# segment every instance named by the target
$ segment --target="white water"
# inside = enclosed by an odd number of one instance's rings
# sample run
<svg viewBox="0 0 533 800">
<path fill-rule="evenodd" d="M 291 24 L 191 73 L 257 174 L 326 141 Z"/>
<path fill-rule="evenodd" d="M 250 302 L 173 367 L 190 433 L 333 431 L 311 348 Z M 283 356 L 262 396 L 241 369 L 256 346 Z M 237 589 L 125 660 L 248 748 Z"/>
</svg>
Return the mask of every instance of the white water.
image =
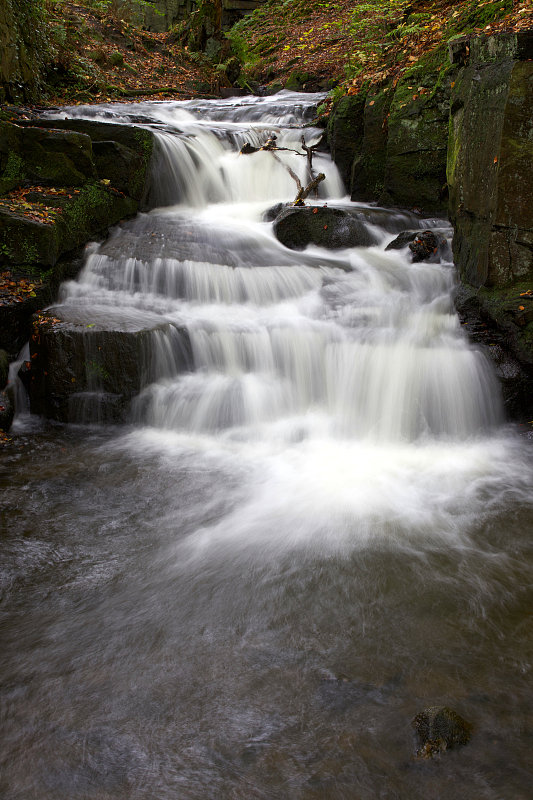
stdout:
<svg viewBox="0 0 533 800">
<path fill-rule="evenodd" d="M 0 702 L 0 796 L 9 800 L 275 800 L 326 800 L 403 798 L 500 800 L 529 797 L 531 780 L 531 696 L 532 474 L 529 450 L 503 420 L 497 384 L 484 357 L 469 344 L 449 301 L 455 274 L 451 263 L 411 265 L 405 253 L 383 249 L 397 230 L 414 226 L 414 216 L 348 204 L 335 169 L 324 156 L 319 167 L 328 173 L 320 202 L 342 203 L 370 221 L 376 244 L 368 249 L 289 251 L 277 242 L 261 213 L 276 201 L 294 197 L 293 181 L 264 154 L 238 157 L 241 141 L 262 141 L 275 130 L 280 141 L 298 142 L 302 129 L 289 127 L 310 116 L 305 104 L 318 98 L 284 95 L 266 100 L 148 104 L 74 109 L 66 113 L 151 125 L 164 136 L 151 195 L 172 203 L 116 228 L 107 242 L 91 248 L 80 280 L 65 285 L 59 315 L 84 327 L 151 331 L 142 354 L 146 386 L 133 403 L 128 427 L 54 426 L 15 434 L 0 463 L 0 522 L 2 526 Z M 410 721 L 423 707 L 449 705 L 474 724 L 473 741 L 430 762 L 416 762 Z M 193 364 L 183 373 L 184 329 L 189 333 Z M 90 392 L 77 410 L 93 409 L 99 395 Z"/>
<path fill-rule="evenodd" d="M 498 386 L 482 353 L 472 348 L 461 329 L 450 299 L 455 277 L 452 263 L 412 265 L 404 251 L 384 251 L 395 230 L 418 224 L 410 217 L 350 206 L 365 215 L 377 245 L 330 252 L 311 247 L 302 253 L 288 250 L 277 241 L 262 214 L 275 203 L 293 198 L 296 186 L 287 171 L 266 152 L 243 156 L 237 152 L 246 140 L 258 145 L 275 132 L 280 146 L 297 149 L 303 131 L 308 142 L 318 140 L 320 131 L 299 127 L 314 99 L 287 94 L 268 100 L 146 104 L 119 108 L 122 122 L 135 114 L 160 132 L 151 196 L 164 205 L 116 229 L 107 242 L 91 251 L 80 279 L 62 287 L 63 315 L 112 327 L 154 325 L 153 318 L 172 325 L 158 333 L 152 380 L 131 405 L 136 431 L 116 443 L 138 452 L 159 450 L 212 458 L 243 476 L 248 499 L 229 520 L 224 518 L 208 536 L 282 545 L 354 546 L 377 536 L 391 542 L 391 526 L 408 538 L 420 534 L 457 539 L 486 504 L 486 496 L 513 481 L 520 486 L 525 475 L 512 438 L 498 429 L 503 419 Z M 318 155 L 314 166 L 327 174 L 318 202 L 349 204 L 336 169 L 326 155 Z M 188 331 L 193 355 L 192 371 L 172 374 L 172 326 Z M 306 159 L 284 152 L 282 158 L 306 181 Z M 109 109 L 75 109 L 74 114 L 105 118 L 117 112 Z M 192 536 L 197 545 L 205 535 Z"/>
</svg>

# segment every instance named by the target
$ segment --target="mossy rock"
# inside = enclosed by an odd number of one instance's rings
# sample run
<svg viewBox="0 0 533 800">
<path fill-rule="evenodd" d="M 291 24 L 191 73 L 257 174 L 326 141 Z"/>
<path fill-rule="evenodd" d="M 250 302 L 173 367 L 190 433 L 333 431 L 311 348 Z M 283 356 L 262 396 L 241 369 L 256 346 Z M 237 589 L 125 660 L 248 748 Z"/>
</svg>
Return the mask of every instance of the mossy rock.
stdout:
<svg viewBox="0 0 533 800">
<path fill-rule="evenodd" d="M 361 91 L 358 95 L 342 97 L 335 105 L 329 119 L 327 127 L 327 138 L 333 160 L 337 166 L 347 188 L 350 184 L 354 159 L 360 155 L 362 146 L 364 127 L 364 114 L 366 95 Z"/>
<path fill-rule="evenodd" d="M 350 188 L 351 200 L 376 201 L 382 193 L 384 188 L 387 142 L 387 119 L 394 92 L 390 86 L 381 90 L 370 92 L 365 99 L 363 115 L 363 128 L 359 150 L 354 159 L 352 164 Z"/>
<path fill-rule="evenodd" d="M 390 204 L 398 206 L 416 206 L 428 212 L 446 212 L 448 200 L 445 190 L 451 81 L 450 74 L 440 85 L 438 73 L 407 75 L 402 79 L 395 90 L 388 119 L 388 133 L 384 182 L 384 199 Z"/>
<path fill-rule="evenodd" d="M 5 122 L 0 122 L 0 186 L 4 192 L 26 180 L 43 185 L 64 186 L 81 186 L 97 177 L 92 157 L 92 143 L 90 137 L 84 134 L 72 131 L 38 127 L 22 127 Z"/>
<path fill-rule="evenodd" d="M 290 249 L 301 250 L 311 244 L 330 249 L 346 248 L 360 246 L 370 246 L 376 242 L 363 222 L 357 219 L 342 209 L 319 206 L 311 206 L 299 207 L 291 206 L 281 211 L 274 221 L 274 232 L 279 241 Z"/>
</svg>

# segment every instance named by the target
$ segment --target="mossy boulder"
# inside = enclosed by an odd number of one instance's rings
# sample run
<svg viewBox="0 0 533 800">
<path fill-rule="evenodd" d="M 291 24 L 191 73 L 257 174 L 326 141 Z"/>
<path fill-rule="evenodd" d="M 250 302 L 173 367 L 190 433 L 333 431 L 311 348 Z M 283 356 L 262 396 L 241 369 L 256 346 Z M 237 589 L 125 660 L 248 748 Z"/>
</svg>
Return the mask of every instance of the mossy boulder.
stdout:
<svg viewBox="0 0 533 800">
<path fill-rule="evenodd" d="M 311 244 L 330 249 L 335 249 L 362 246 L 369 246 L 375 243 L 375 239 L 363 222 L 342 209 L 319 206 L 296 207 L 292 206 L 282 210 L 274 222 L 274 232 L 279 241 L 290 249 L 300 250 Z"/>
</svg>

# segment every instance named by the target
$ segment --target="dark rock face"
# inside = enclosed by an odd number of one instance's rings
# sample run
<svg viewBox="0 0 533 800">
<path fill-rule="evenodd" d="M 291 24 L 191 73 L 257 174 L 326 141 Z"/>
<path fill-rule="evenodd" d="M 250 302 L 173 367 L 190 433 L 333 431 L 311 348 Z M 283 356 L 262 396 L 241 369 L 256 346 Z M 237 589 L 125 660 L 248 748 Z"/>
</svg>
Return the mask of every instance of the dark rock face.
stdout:
<svg viewBox="0 0 533 800">
<path fill-rule="evenodd" d="M 335 249 L 360 246 L 369 246 L 374 243 L 374 239 L 362 221 L 356 219 L 347 212 L 341 209 L 316 206 L 290 207 L 283 210 L 276 218 L 274 224 L 274 233 L 282 244 L 291 249 L 300 250 L 311 244 L 331 249 Z"/>
<path fill-rule="evenodd" d="M 350 192 L 352 200 L 375 200 L 383 194 L 385 177 L 387 142 L 388 132 L 387 121 L 394 92 L 390 87 L 381 91 L 369 93 L 364 103 L 362 136 L 359 150 L 356 154 L 352 164 Z"/>
<path fill-rule="evenodd" d="M 72 325 L 50 315 L 37 315 L 34 321 L 34 332 L 30 340 L 30 361 L 29 390 L 31 411 L 62 422 L 123 422 L 127 417 L 130 401 L 149 383 L 160 376 L 151 356 L 157 335 L 170 337 L 174 345 L 175 361 L 174 372 L 187 370 L 191 362 L 190 342 L 186 331 L 169 325 L 137 330 L 104 330 L 91 325 Z"/>
<path fill-rule="evenodd" d="M 7 391 L 0 391 L 0 431 L 8 431 L 12 423 L 14 416 L 14 407 Z"/>
<path fill-rule="evenodd" d="M 381 203 L 407 207 L 415 205 L 429 212 L 439 212 L 447 210 L 447 198 L 445 194 L 448 124 L 452 75 L 448 76 L 445 82 L 439 84 L 439 75 L 431 72 L 405 76 L 398 84 L 394 93 L 387 124 L 388 128 L 384 182 L 384 191 L 380 199 Z"/>
<path fill-rule="evenodd" d="M 462 280 L 474 286 L 503 286 L 533 275 L 533 224 L 531 218 L 533 199 L 533 62 L 518 60 L 517 37 L 513 35 L 484 39 L 485 48 L 491 48 L 491 57 L 486 62 L 476 63 L 470 53 L 470 63 L 460 70 L 452 94 L 450 134 L 448 148 L 448 181 L 450 188 L 450 214 L 455 227 L 454 255 Z"/>
<path fill-rule="evenodd" d="M 528 301 L 533 307 L 533 300 L 521 299 L 521 289 L 527 290 L 526 284 L 502 289 L 478 289 L 463 285 L 458 287 L 454 300 L 462 323 L 471 340 L 482 349 L 492 364 L 500 383 L 504 405 L 509 418 L 521 422 L 527 422 L 533 418 L 533 357 L 530 334 L 531 322 L 526 326 L 520 325 L 521 314 L 525 312 Z M 520 305 L 524 306 L 524 312 L 519 311 Z"/>
<path fill-rule="evenodd" d="M 412 721 L 412 725 L 417 735 L 418 743 L 417 755 L 424 758 L 430 758 L 449 749 L 466 745 L 471 737 L 472 726 L 453 710 L 443 706 L 430 707 L 417 714 Z"/>
<path fill-rule="evenodd" d="M 58 130 L 53 128 L 31 127 L 22 127 L 6 122 L 0 122 L 0 191 L 5 192 L 20 184 L 24 180 L 42 185 L 63 186 L 81 186 L 97 177 L 95 166 L 92 157 L 92 143 L 89 136 L 69 130 Z"/>
<path fill-rule="evenodd" d="M 9 363 L 9 359 L 8 354 L 5 350 L 0 349 L 0 390 L 6 386 L 8 378 Z"/>
<path fill-rule="evenodd" d="M 327 137 L 332 156 L 338 168 L 345 185 L 350 186 L 353 160 L 360 154 L 363 137 L 364 121 L 363 117 L 365 105 L 365 96 L 356 95 L 341 98 L 335 107 L 334 113 L 330 116 L 327 129 Z"/>
</svg>

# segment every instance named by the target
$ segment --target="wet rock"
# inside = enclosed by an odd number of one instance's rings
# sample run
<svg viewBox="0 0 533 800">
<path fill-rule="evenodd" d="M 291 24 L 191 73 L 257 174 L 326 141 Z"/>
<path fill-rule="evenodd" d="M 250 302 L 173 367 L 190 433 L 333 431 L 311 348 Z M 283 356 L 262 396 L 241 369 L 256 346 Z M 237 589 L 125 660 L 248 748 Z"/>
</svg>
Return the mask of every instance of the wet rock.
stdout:
<svg viewBox="0 0 533 800">
<path fill-rule="evenodd" d="M 482 348 L 487 358 L 491 361 L 496 375 L 500 383 L 505 410 L 508 418 L 520 422 L 527 422 L 533 418 L 533 355 L 531 351 L 530 336 L 531 323 L 523 328 L 520 324 L 520 313 L 516 309 L 521 305 L 525 305 L 528 301 L 521 297 L 521 292 L 529 289 L 529 282 L 511 287 L 488 289 L 477 289 L 463 284 L 457 288 L 454 297 L 454 302 L 465 331 L 473 342 Z"/>
<path fill-rule="evenodd" d="M 375 239 L 362 221 L 358 220 L 342 209 L 317 206 L 296 207 L 292 206 L 282 211 L 274 221 L 274 233 L 282 244 L 291 249 L 300 250 L 311 244 L 330 249 L 335 249 L 362 246 L 369 246 L 375 243 Z"/>
<path fill-rule="evenodd" d="M 427 230 L 423 231 L 417 230 L 404 230 L 397 237 L 386 246 L 386 250 L 409 248 L 412 256 L 412 262 L 416 263 L 421 261 L 438 262 L 442 259 L 451 260 L 451 252 L 446 237 L 442 234 L 448 231 Z"/>
<path fill-rule="evenodd" d="M 531 205 L 533 201 L 533 128 L 532 121 L 533 95 L 533 62 L 524 59 L 516 35 L 508 34 L 495 37 L 479 37 L 471 41 L 468 65 L 460 69 L 452 91 L 448 161 L 448 180 L 450 188 L 450 214 L 455 230 L 453 246 L 456 263 L 462 280 L 474 286 L 502 286 L 533 276 Z"/>
<path fill-rule="evenodd" d="M 284 208 L 288 207 L 288 203 L 280 202 L 265 211 L 263 215 L 263 221 L 268 222 L 274 221 L 283 210 Z"/>
<path fill-rule="evenodd" d="M 327 128 L 327 137 L 332 157 L 338 168 L 345 185 L 349 187 L 351 182 L 352 166 L 355 158 L 360 154 L 363 140 L 364 118 L 365 96 L 357 95 L 349 95 L 341 98 L 336 104 L 329 118 Z"/>
<path fill-rule="evenodd" d="M 0 430 L 4 431 L 8 431 L 12 423 L 14 415 L 14 407 L 8 392 L 4 391 L 0 391 Z"/>
<path fill-rule="evenodd" d="M 6 386 L 8 378 L 9 364 L 9 358 L 8 353 L 4 350 L 0 349 L 0 390 Z"/>
<path fill-rule="evenodd" d="M 427 707 L 415 716 L 411 723 L 417 735 L 418 743 L 417 756 L 424 758 L 430 758 L 449 749 L 466 745 L 471 737 L 472 725 L 465 720 L 453 710 L 445 706 Z"/>
<path fill-rule="evenodd" d="M 31 411 L 62 422 L 122 422 L 127 418 L 130 401 L 148 384 L 161 377 L 174 375 L 189 368 L 191 361 L 190 341 L 186 331 L 167 324 L 142 327 L 127 330 L 107 329 L 91 322 L 74 324 L 53 316 L 53 310 L 47 314 L 38 314 L 34 320 L 33 333 L 30 342 L 30 356 L 31 372 L 29 390 Z M 157 346 L 162 337 L 167 343 L 167 350 L 173 354 L 171 359 L 166 358 L 164 363 L 158 363 Z"/>
</svg>

